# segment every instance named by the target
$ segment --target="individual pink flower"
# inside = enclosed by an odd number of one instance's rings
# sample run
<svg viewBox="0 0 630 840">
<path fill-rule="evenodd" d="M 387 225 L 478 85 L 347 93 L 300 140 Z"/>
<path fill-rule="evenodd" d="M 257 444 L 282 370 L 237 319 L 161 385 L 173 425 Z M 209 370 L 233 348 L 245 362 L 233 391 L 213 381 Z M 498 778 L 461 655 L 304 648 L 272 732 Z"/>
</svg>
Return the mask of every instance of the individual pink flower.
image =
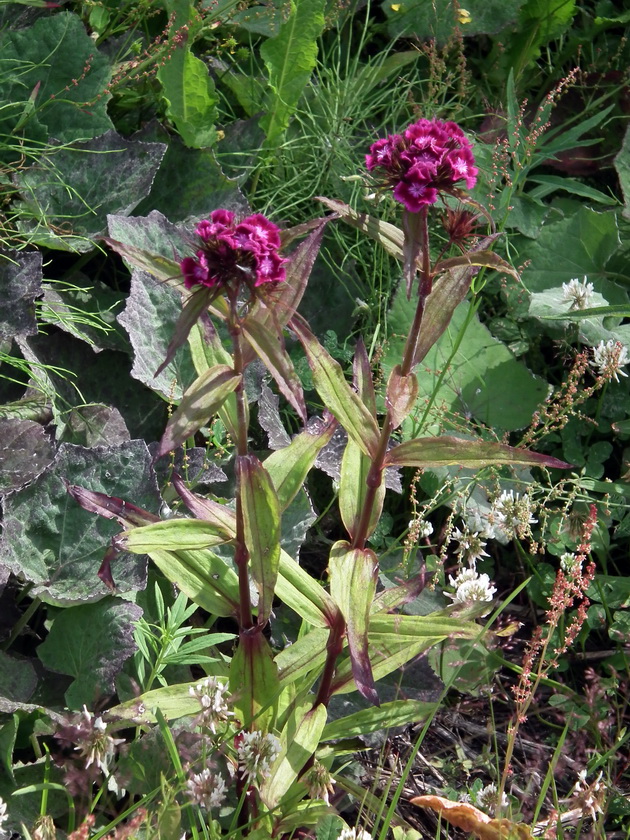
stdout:
<svg viewBox="0 0 630 840">
<path fill-rule="evenodd" d="M 390 135 L 373 143 L 366 157 L 366 166 L 369 171 L 378 170 L 383 176 L 384 185 L 392 189 L 394 197 L 410 212 L 418 212 L 422 207 L 436 202 L 440 191 L 450 192 L 462 181 L 469 190 L 475 185 L 478 171 L 475 163 L 471 145 L 458 125 L 452 122 L 422 119 L 407 127 L 402 135 Z"/>
<path fill-rule="evenodd" d="M 221 209 L 212 212 L 210 218 L 200 221 L 196 227 L 196 232 L 202 242 L 202 247 L 196 251 L 196 257 L 185 257 L 180 264 L 186 288 L 202 285 L 211 288 L 219 288 L 231 285 L 238 286 L 243 282 L 252 289 L 267 283 L 279 283 L 286 279 L 285 265 L 287 261 L 278 254 L 281 243 L 279 228 L 262 214 L 253 214 L 239 221 L 232 211 Z"/>
</svg>

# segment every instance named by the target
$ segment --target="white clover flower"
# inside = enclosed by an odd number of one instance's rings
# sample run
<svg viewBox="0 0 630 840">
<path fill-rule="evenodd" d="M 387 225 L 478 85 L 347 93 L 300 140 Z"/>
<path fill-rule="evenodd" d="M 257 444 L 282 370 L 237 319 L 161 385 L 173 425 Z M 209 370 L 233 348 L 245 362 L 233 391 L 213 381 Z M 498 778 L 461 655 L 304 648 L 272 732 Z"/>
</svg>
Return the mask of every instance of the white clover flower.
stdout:
<svg viewBox="0 0 630 840">
<path fill-rule="evenodd" d="M 579 571 L 581 564 L 574 553 L 570 552 L 566 552 L 560 556 L 560 566 L 563 572 L 568 575 L 572 575 Z"/>
<path fill-rule="evenodd" d="M 237 751 L 239 769 L 243 777 L 250 784 L 259 784 L 265 774 L 280 751 L 280 741 L 274 734 L 264 734 L 258 730 L 243 733 Z"/>
<path fill-rule="evenodd" d="M 509 802 L 508 797 L 502 791 L 500 803 L 499 802 L 497 787 L 495 783 L 490 783 L 477 792 L 476 797 L 476 805 L 482 810 L 490 814 L 495 814 L 499 807 L 504 808 L 508 806 Z"/>
<path fill-rule="evenodd" d="M 492 513 L 496 526 L 510 538 L 517 536 L 524 538 L 530 531 L 529 526 L 538 522 L 532 513 L 532 504 L 528 493 L 521 496 L 512 490 L 502 492 L 492 505 Z"/>
<path fill-rule="evenodd" d="M 303 781 L 307 788 L 312 799 L 320 799 L 329 804 L 330 795 L 334 790 L 334 786 L 332 776 L 326 767 L 320 762 L 315 760 L 313 765 L 303 777 Z"/>
<path fill-rule="evenodd" d="M 449 585 L 456 589 L 455 593 L 444 593 L 456 604 L 469 604 L 475 602 L 491 602 L 496 591 L 496 587 L 491 584 L 488 574 L 479 574 L 476 569 L 474 562 L 469 568 L 461 570 L 455 578 L 449 576 Z"/>
<path fill-rule="evenodd" d="M 351 828 L 345 827 L 338 836 L 337 840 L 372 840 L 372 835 L 365 830 L 359 827 Z"/>
<path fill-rule="evenodd" d="M 593 357 L 591 362 L 591 366 L 598 370 L 599 374 L 619 382 L 619 374 L 627 378 L 628 374 L 620 368 L 630 363 L 630 356 L 628 352 L 628 347 L 615 339 L 611 339 L 606 342 L 602 341 L 593 349 Z"/>
<path fill-rule="evenodd" d="M 418 536 L 421 538 L 425 538 L 433 534 L 434 530 L 433 526 L 430 522 L 421 520 L 416 526 L 418 529 Z"/>
<path fill-rule="evenodd" d="M 209 677 L 196 685 L 189 688 L 189 694 L 197 699 L 201 706 L 201 712 L 195 720 L 195 725 L 207 728 L 216 735 L 216 724 L 227 720 L 234 713 L 229 710 L 225 695 L 228 695 L 228 685 L 213 677 Z"/>
<path fill-rule="evenodd" d="M 84 767 L 88 768 L 94 763 L 106 776 L 109 772 L 109 766 L 114 756 L 116 745 L 124 743 L 124 739 L 114 739 L 106 733 L 106 725 L 101 716 L 95 717 L 84 704 L 82 712 L 84 722 L 80 727 L 80 732 L 75 749 L 86 759 Z"/>
<path fill-rule="evenodd" d="M 571 794 L 577 805 L 583 809 L 583 812 L 588 813 L 594 820 L 598 812 L 603 814 L 603 802 L 605 798 L 605 787 L 601 781 L 603 774 L 601 771 L 595 780 L 588 785 L 586 781 L 587 771 L 586 768 L 578 773 L 578 778 Z"/>
<path fill-rule="evenodd" d="M 580 310 L 589 308 L 593 295 L 593 284 L 588 282 L 585 275 L 582 282 L 576 278 L 572 279 L 567 283 L 562 283 L 562 301 L 570 304 L 569 310 Z"/>
<path fill-rule="evenodd" d="M 202 807 L 209 811 L 213 808 L 219 808 L 223 803 L 225 799 L 227 791 L 225 781 L 221 775 L 213 772 L 210 768 L 206 768 L 198 774 L 192 774 L 186 783 L 187 791 L 190 798 L 193 803 Z"/>
<path fill-rule="evenodd" d="M 471 531 L 466 528 L 463 532 L 458 528 L 453 531 L 451 539 L 459 542 L 459 546 L 456 552 L 461 561 L 465 559 L 473 565 L 478 558 L 490 556 L 485 550 L 486 544 L 479 532 Z"/>
<path fill-rule="evenodd" d="M 0 796 L 0 830 L 2 830 L 4 825 L 8 821 L 7 803 Z"/>
</svg>

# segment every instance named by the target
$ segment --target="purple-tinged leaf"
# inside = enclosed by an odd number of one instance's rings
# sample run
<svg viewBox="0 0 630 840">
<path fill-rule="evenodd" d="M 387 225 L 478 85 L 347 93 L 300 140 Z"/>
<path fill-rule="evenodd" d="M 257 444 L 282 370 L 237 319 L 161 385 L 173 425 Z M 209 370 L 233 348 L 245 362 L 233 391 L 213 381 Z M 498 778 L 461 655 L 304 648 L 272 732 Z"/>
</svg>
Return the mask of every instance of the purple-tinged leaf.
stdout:
<svg viewBox="0 0 630 840">
<path fill-rule="evenodd" d="M 209 499 L 197 495 L 191 492 L 178 474 L 174 474 L 172 478 L 173 486 L 190 511 L 199 519 L 211 523 L 223 537 L 226 542 L 234 539 L 236 532 L 236 517 L 234 511 L 224 505 Z"/>
<path fill-rule="evenodd" d="M 456 268 L 452 268 L 434 279 L 433 288 L 426 301 L 420 333 L 414 356 L 413 365 L 417 364 L 424 359 L 431 348 L 448 327 L 455 309 L 466 297 L 472 280 L 478 269 L 467 264 Z M 494 234 L 483 239 L 473 251 L 486 249 L 498 238 L 499 234 Z"/>
<path fill-rule="evenodd" d="M 379 446 L 380 433 L 376 421 L 346 380 L 340 365 L 327 352 L 311 332 L 303 319 L 296 315 L 292 321 L 292 326 L 304 348 L 317 390 L 327 408 L 337 419 L 351 437 L 368 457 L 373 457 Z"/>
<path fill-rule="evenodd" d="M 419 388 L 417 378 L 413 372 L 405 376 L 401 375 L 401 365 L 396 365 L 392 370 L 387 384 L 385 402 L 386 407 L 390 412 L 392 423 L 392 430 L 400 426 L 413 409 L 418 395 Z"/>
<path fill-rule="evenodd" d="M 177 350 L 184 345 L 191 331 L 193 326 L 207 309 L 212 299 L 216 295 L 216 291 L 204 286 L 198 286 L 186 300 L 182 308 L 182 312 L 175 326 L 172 338 L 167 349 L 166 356 L 154 374 L 156 378 L 171 362 L 174 358 Z"/>
<path fill-rule="evenodd" d="M 319 224 L 307 238 L 301 242 L 291 254 L 286 269 L 286 278 L 284 282 L 280 283 L 270 296 L 266 304 L 260 299 L 256 301 L 249 316 L 249 320 L 255 320 L 270 328 L 279 329 L 286 325 L 295 313 L 305 292 L 312 269 L 320 249 L 324 232 L 328 219 L 318 219 Z M 245 348 L 244 358 L 247 363 L 255 357 L 250 348 Z"/>
<path fill-rule="evenodd" d="M 228 397 L 240 384 L 242 378 L 226 365 L 218 365 L 200 376 L 186 391 L 179 406 L 168 422 L 158 450 L 158 457 L 162 456 L 181 445 L 189 437 L 210 421 Z"/>
<path fill-rule="evenodd" d="M 243 514 L 244 537 L 249 556 L 250 569 L 259 594 L 258 611 L 258 624 L 265 624 L 271 612 L 280 560 L 280 513 L 277 496 L 270 477 L 261 462 L 253 455 L 245 455 L 236 457 L 236 470 Z"/>
<path fill-rule="evenodd" d="M 329 561 L 330 583 L 330 594 L 338 605 L 346 621 L 348 645 L 353 676 L 357 689 L 372 704 L 378 706 L 379 702 L 368 649 L 368 627 L 370 623 L 370 612 L 376 590 L 378 559 L 371 549 L 353 549 L 349 543 L 342 541 L 335 544 L 331 550 Z"/>
<path fill-rule="evenodd" d="M 138 527 L 161 521 L 158 516 L 140 508 L 119 498 L 111 496 L 98 492 L 91 491 L 83 487 L 76 485 L 67 484 L 67 493 L 85 510 L 108 519 L 114 519 L 123 527 L 133 526 Z"/>
<path fill-rule="evenodd" d="M 10 340 L 15 337 L 21 337 L 36 334 L 38 330 L 35 314 L 35 299 L 42 294 L 42 253 L 33 251 L 19 253 L 3 254 L 0 258 L 0 341 Z"/>
<path fill-rule="evenodd" d="M 476 638 L 484 631 L 477 623 L 457 618 L 446 618 L 442 616 L 424 616 L 390 615 L 380 613 L 371 616 L 369 626 L 369 645 L 368 652 L 375 682 L 400 668 L 419 654 L 448 638 Z M 342 694 L 356 690 L 352 662 L 349 657 L 338 666 L 331 690 L 332 693 Z"/>
<path fill-rule="evenodd" d="M 267 329 L 263 323 L 255 318 L 247 318 L 242 325 L 242 331 L 246 340 L 271 374 L 283 395 L 296 411 L 302 422 L 306 424 L 307 416 L 302 387 L 291 360 L 285 349 L 281 333 Z"/>
<path fill-rule="evenodd" d="M 372 605 L 372 613 L 383 612 L 390 612 L 416 599 L 425 588 L 427 581 L 432 576 L 421 572 L 421 573 L 402 584 L 389 587 L 383 590 L 376 595 Z"/>
<path fill-rule="evenodd" d="M 514 464 L 564 469 L 570 469 L 572 465 L 550 456 L 493 442 L 463 439 L 452 436 L 413 439 L 402 443 L 389 450 L 385 459 L 386 465 L 405 466 L 416 468 L 425 468 L 454 465 L 459 465 L 469 468 L 478 468 L 491 465 Z"/>
<path fill-rule="evenodd" d="M 369 359 L 367 353 L 362 337 L 357 341 L 353 363 L 353 384 L 359 396 L 366 407 L 376 420 L 376 398 L 372 372 Z"/>
</svg>

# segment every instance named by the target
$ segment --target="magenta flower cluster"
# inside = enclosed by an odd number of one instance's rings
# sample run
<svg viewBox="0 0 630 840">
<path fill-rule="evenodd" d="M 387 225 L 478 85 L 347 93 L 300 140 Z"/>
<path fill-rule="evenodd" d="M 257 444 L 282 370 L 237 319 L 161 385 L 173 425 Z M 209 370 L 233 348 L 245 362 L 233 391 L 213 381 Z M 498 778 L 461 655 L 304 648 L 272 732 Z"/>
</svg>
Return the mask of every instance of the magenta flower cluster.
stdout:
<svg viewBox="0 0 630 840">
<path fill-rule="evenodd" d="M 394 198 L 405 206 L 408 211 L 417 212 L 424 206 L 435 203 L 440 191 L 451 192 L 454 186 L 463 181 L 469 190 L 475 185 L 478 172 L 470 143 L 459 126 L 455 123 L 436 120 L 421 119 L 407 128 L 402 135 L 394 134 L 375 142 L 366 156 L 366 164 L 368 171 L 383 170 L 385 184 L 393 189 Z"/>
<path fill-rule="evenodd" d="M 217 288 L 244 282 L 252 288 L 267 283 L 275 283 L 285 280 L 285 265 L 287 260 L 277 254 L 281 244 L 279 228 L 261 214 L 253 214 L 238 222 L 234 212 L 220 209 L 212 212 L 209 219 L 205 219 L 198 223 L 195 231 L 202 241 L 202 246 L 196 253 L 196 257 L 186 257 L 180 262 L 185 285 L 189 289 L 196 285 Z"/>
</svg>

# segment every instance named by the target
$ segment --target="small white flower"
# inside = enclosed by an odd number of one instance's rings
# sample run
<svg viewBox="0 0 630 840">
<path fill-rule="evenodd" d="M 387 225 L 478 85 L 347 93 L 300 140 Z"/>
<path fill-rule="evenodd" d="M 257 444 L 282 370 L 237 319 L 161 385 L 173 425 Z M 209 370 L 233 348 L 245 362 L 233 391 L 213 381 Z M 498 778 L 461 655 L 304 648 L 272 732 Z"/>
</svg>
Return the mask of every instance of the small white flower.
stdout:
<svg viewBox="0 0 630 840">
<path fill-rule="evenodd" d="M 199 701 L 202 711 L 195 720 L 195 724 L 200 727 L 207 727 L 212 733 L 216 735 L 216 724 L 227 720 L 233 713 L 229 709 L 225 696 L 228 695 L 228 685 L 213 677 L 209 677 L 196 685 L 189 688 L 189 694 Z"/>
<path fill-rule="evenodd" d="M 615 339 L 611 339 L 606 342 L 602 341 L 593 349 L 593 357 L 591 362 L 591 366 L 598 370 L 600 374 L 619 382 L 619 374 L 627 378 L 628 374 L 620 368 L 630 363 L 630 356 L 628 352 L 628 347 Z"/>
<path fill-rule="evenodd" d="M 460 543 L 456 553 L 460 557 L 460 561 L 466 559 L 470 564 L 475 563 L 478 558 L 490 556 L 485 550 L 486 542 L 482 539 L 482 535 L 478 532 L 465 529 L 463 532 L 458 528 L 452 532 L 452 539 Z"/>
<path fill-rule="evenodd" d="M 517 536 L 524 538 L 530 531 L 529 525 L 537 523 L 537 519 L 532 515 L 531 500 L 527 493 L 522 496 L 512 490 L 503 491 L 493 504 L 491 512 L 496 526 L 510 538 Z"/>
<path fill-rule="evenodd" d="M 425 538 L 433 534 L 434 530 L 433 526 L 430 522 L 426 521 L 420 521 L 416 526 L 418 529 L 418 536 L 421 538 Z M 411 525 L 414 523 L 410 523 L 410 527 Z"/>
<path fill-rule="evenodd" d="M 570 303 L 569 310 L 580 310 L 589 308 L 593 295 L 593 284 L 588 282 L 585 275 L 583 281 L 580 281 L 576 278 L 570 280 L 569 283 L 563 283 L 562 288 L 563 294 L 562 298 L 564 302 Z"/>
<path fill-rule="evenodd" d="M 334 792 L 334 786 L 332 776 L 326 767 L 320 762 L 315 760 L 312 766 L 304 776 L 303 780 L 309 792 L 311 799 L 321 799 L 329 804 L 330 794 Z"/>
<path fill-rule="evenodd" d="M 496 813 L 499 803 L 501 808 L 507 807 L 509 803 L 508 797 L 502 791 L 500 804 L 498 798 L 498 793 L 496 784 L 490 783 L 481 789 L 476 795 L 476 805 L 482 810 L 490 814 Z"/>
<path fill-rule="evenodd" d="M 579 571 L 581 564 L 574 553 L 570 552 L 566 552 L 560 556 L 560 566 L 563 572 L 567 575 L 572 575 Z"/>
<path fill-rule="evenodd" d="M 106 776 L 109 772 L 109 765 L 115 753 L 115 749 L 117 745 L 124 743 L 124 739 L 115 739 L 108 735 L 106 731 L 107 727 L 101 716 L 95 717 L 84 704 L 82 714 L 85 722 L 81 726 L 75 749 L 86 759 L 85 764 L 86 769 L 95 763 Z"/>
<path fill-rule="evenodd" d="M 7 803 L 0 797 L 0 830 L 8 820 Z"/>
<path fill-rule="evenodd" d="M 359 827 L 352 828 L 344 827 L 338 836 L 337 840 L 372 840 L 371 834 L 365 830 Z"/>
<path fill-rule="evenodd" d="M 192 802 L 208 810 L 215 808 L 219 808 L 224 802 L 227 791 L 225 781 L 221 775 L 213 772 L 210 768 L 206 768 L 198 774 L 193 774 L 187 781 L 186 785 L 188 794 Z"/>
<path fill-rule="evenodd" d="M 258 784 L 280 751 L 280 741 L 274 734 L 264 734 L 258 730 L 243 733 L 237 751 L 240 772 L 249 784 Z"/>
<path fill-rule="evenodd" d="M 603 813 L 603 804 L 605 797 L 605 787 L 601 781 L 603 774 L 601 771 L 595 780 L 589 784 L 586 781 L 587 771 L 584 769 L 578 773 L 578 778 L 572 791 L 571 796 L 577 806 L 581 807 L 584 813 L 588 813 L 592 819 L 596 818 L 597 813 Z"/>
<path fill-rule="evenodd" d="M 455 593 L 444 593 L 456 604 L 469 604 L 473 602 L 491 602 L 496 591 L 496 587 L 492 586 L 488 574 L 478 574 L 474 563 L 468 568 L 461 570 L 455 578 L 449 576 L 449 585 L 456 589 Z"/>
</svg>

